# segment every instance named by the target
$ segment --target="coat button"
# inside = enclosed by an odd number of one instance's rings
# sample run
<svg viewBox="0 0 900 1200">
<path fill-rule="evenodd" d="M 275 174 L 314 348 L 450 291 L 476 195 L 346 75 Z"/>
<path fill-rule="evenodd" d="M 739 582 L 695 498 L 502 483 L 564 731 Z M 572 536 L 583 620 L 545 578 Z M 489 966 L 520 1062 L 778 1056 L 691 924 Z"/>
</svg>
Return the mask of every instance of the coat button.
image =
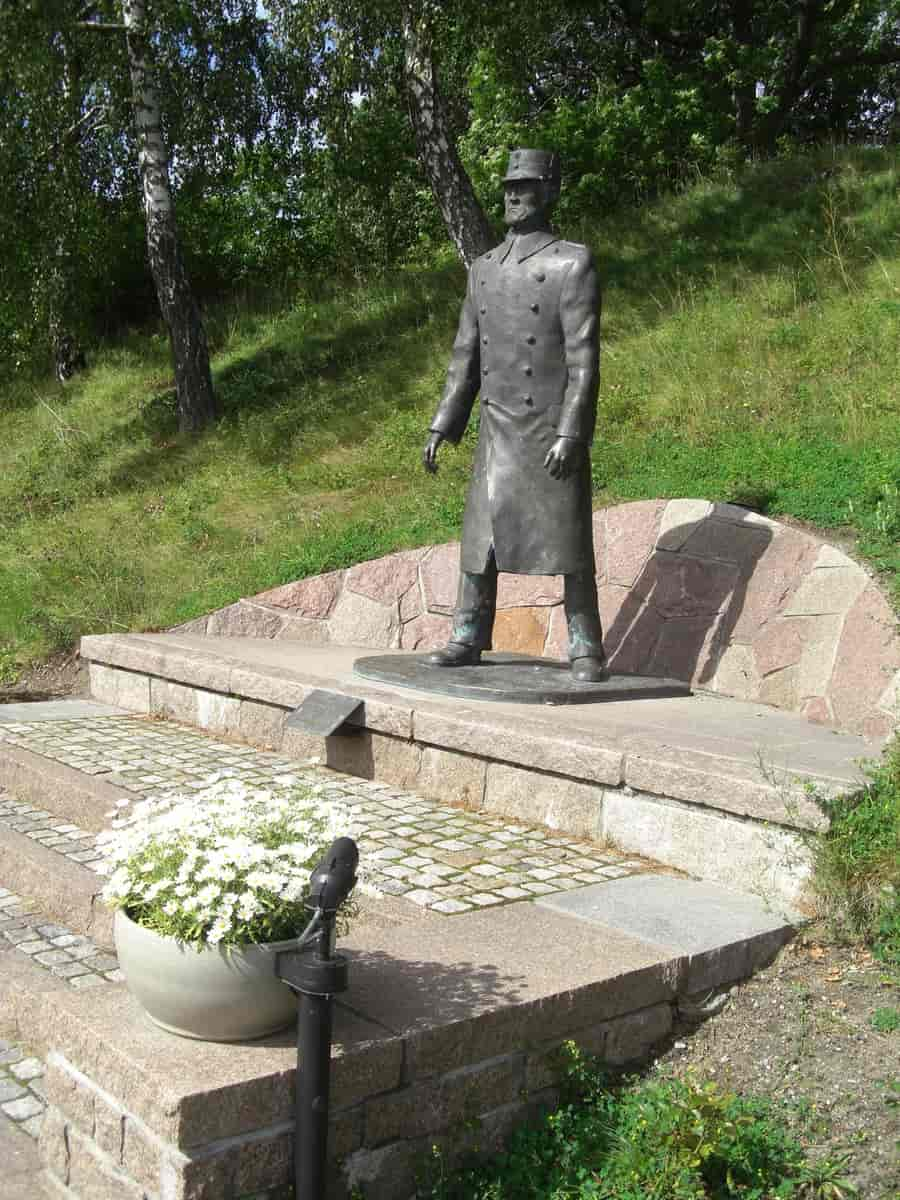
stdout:
<svg viewBox="0 0 900 1200">
<path fill-rule="evenodd" d="M 486 306 L 482 305 L 480 308 L 480 313 L 482 314 L 486 314 L 487 310 Z"/>
<path fill-rule="evenodd" d="M 483 397 L 481 402 L 483 407 L 489 406 L 491 402 L 489 397 Z"/>
<path fill-rule="evenodd" d="M 537 272 L 534 277 L 537 282 L 541 283 L 545 281 L 546 277 L 545 273 L 541 272 Z"/>
<path fill-rule="evenodd" d="M 525 340 L 530 345 L 534 345 L 536 342 L 536 337 L 533 335 L 528 335 Z"/>
<path fill-rule="evenodd" d="M 485 256 L 486 260 L 491 260 L 492 258 L 492 253 L 487 253 Z"/>
<path fill-rule="evenodd" d="M 525 375 L 530 376 L 533 374 L 533 370 L 531 366 L 525 366 L 524 371 Z"/>
<path fill-rule="evenodd" d="M 534 404 L 533 398 L 531 394 L 526 394 L 523 398 L 525 404 L 530 407 Z"/>
<path fill-rule="evenodd" d="M 482 368 L 482 374 L 486 376 L 489 372 L 489 368 L 486 366 Z"/>
<path fill-rule="evenodd" d="M 538 313 L 540 307 L 538 303 L 532 303 L 530 306 L 532 312 Z"/>
<path fill-rule="evenodd" d="M 483 335 L 482 340 L 483 344 L 488 344 L 489 339 L 487 335 Z"/>
</svg>

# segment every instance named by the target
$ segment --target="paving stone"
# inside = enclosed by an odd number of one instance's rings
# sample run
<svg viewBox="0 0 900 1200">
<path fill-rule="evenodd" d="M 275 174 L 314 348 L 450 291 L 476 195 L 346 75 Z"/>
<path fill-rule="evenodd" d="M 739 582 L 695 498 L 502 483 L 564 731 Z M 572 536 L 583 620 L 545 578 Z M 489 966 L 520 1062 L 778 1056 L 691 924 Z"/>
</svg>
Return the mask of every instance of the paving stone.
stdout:
<svg viewBox="0 0 900 1200">
<path fill-rule="evenodd" d="M 0 1108 L 9 1118 L 15 1121 L 22 1121 L 40 1114 L 43 1110 L 43 1105 L 39 1098 L 29 1093 L 20 1098 L 1 1104 Z"/>
<path fill-rule="evenodd" d="M 29 1057 L 23 1059 L 12 1065 L 10 1069 L 12 1074 L 18 1079 L 23 1082 L 27 1082 L 41 1076 L 44 1072 L 44 1066 L 40 1059 L 33 1057 Z"/>
<path fill-rule="evenodd" d="M 27 1090 L 22 1084 L 10 1079 L 0 1078 L 0 1105 L 15 1100 L 25 1095 Z"/>
</svg>

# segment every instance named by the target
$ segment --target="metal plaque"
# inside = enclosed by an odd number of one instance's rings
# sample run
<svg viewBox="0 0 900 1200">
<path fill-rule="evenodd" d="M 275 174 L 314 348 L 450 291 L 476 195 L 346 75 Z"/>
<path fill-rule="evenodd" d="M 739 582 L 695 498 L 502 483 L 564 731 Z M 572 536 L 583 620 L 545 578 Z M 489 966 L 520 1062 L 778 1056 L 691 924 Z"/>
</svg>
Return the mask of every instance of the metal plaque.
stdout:
<svg viewBox="0 0 900 1200">
<path fill-rule="evenodd" d="M 321 736 L 327 737 L 340 732 L 346 733 L 359 731 L 364 706 L 364 702 L 354 697 L 328 691 L 315 689 L 306 698 L 287 718 L 286 727 Z M 341 729 L 346 725 L 350 725 L 351 729 Z"/>
</svg>

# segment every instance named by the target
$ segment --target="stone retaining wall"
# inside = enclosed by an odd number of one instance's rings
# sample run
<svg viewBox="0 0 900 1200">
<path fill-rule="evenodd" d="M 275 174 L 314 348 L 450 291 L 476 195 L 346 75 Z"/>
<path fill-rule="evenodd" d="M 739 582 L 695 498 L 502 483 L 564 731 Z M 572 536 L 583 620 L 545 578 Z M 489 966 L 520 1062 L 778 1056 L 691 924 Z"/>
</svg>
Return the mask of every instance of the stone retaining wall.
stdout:
<svg viewBox="0 0 900 1200">
<path fill-rule="evenodd" d="M 656 968 L 638 973 L 634 983 L 646 1006 L 622 1012 L 636 1002 L 622 991 L 605 1004 L 597 989 L 554 998 L 519 1015 L 512 1010 L 353 1049 L 349 1064 L 334 1056 L 329 1152 L 332 1165 L 326 1200 L 347 1200 L 354 1188 L 367 1200 L 408 1200 L 435 1146 L 450 1167 L 473 1152 L 498 1150 L 517 1123 L 556 1104 L 563 1062 L 562 1045 L 567 1038 L 614 1066 L 639 1058 L 672 1031 L 677 1006 L 678 970 L 673 962 L 674 974 Z M 182 1097 L 175 1072 L 170 1095 L 160 1094 L 138 1069 L 123 1079 L 114 1074 L 121 1052 L 106 1052 L 85 1022 L 73 1042 L 70 1022 L 52 1039 L 65 1047 L 48 1053 L 45 1083 L 48 1104 L 40 1135 L 40 1148 L 51 1193 L 77 1200 L 287 1200 L 293 1176 L 293 1072 L 286 1049 L 280 1073 L 235 1077 L 226 1088 Z M 705 983 L 704 970 L 727 980 L 747 971 L 747 962 L 727 955 L 725 967 L 701 968 L 698 981 Z M 754 960 L 767 961 L 784 939 L 780 937 L 756 949 Z M 205 1044 L 187 1042 L 183 1051 L 189 1058 L 206 1053 Z M 599 1020 L 608 1007 L 619 1007 L 619 1015 Z M 178 1045 L 167 1052 L 174 1066 Z M 260 1058 L 272 1054 L 260 1043 Z M 245 1058 L 252 1042 L 239 1048 Z"/>
<path fill-rule="evenodd" d="M 869 737 L 889 736 L 900 712 L 900 637 L 895 614 L 867 572 L 841 551 L 808 534 L 732 505 L 686 499 L 637 502 L 597 511 L 594 516 L 598 594 L 612 670 L 676 678 L 717 693 L 803 713 L 808 719 Z M 399 553 L 272 589 L 179 627 L 181 631 L 222 636 L 249 636 L 386 648 L 430 649 L 447 641 L 459 578 L 457 542 Z M 501 575 L 494 649 L 565 658 L 566 639 L 561 577 Z"/>
</svg>

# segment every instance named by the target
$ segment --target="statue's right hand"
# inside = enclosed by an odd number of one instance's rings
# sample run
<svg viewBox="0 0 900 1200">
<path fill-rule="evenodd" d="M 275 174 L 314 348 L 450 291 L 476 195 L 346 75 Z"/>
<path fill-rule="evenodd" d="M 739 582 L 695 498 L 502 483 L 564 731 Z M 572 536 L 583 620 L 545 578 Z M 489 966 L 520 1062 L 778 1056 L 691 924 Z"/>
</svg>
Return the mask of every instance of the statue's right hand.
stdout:
<svg viewBox="0 0 900 1200">
<path fill-rule="evenodd" d="M 437 458 L 437 453 L 440 446 L 444 440 L 444 436 L 440 432 L 432 431 L 424 448 L 422 458 L 423 464 L 427 472 L 432 474 L 436 473 L 438 469 Z"/>
</svg>

